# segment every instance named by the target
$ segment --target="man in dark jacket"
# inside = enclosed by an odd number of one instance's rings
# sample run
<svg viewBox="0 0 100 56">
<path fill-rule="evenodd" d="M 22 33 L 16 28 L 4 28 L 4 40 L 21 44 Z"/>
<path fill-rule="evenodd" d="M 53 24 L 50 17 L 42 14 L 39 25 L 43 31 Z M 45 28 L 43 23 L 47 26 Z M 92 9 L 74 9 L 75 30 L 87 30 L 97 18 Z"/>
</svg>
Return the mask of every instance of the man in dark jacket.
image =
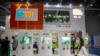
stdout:
<svg viewBox="0 0 100 56">
<path fill-rule="evenodd" d="M 2 56 L 8 56 L 8 52 L 10 40 L 9 42 L 8 37 L 4 37 L 6 38 L 1 41 L 2 47 L 1 45 L 2 52 Z"/>
<path fill-rule="evenodd" d="M 33 45 L 33 48 L 37 50 L 34 50 L 34 54 L 37 54 L 38 52 L 38 46 L 36 41 Z"/>
<path fill-rule="evenodd" d="M 74 48 L 76 40 L 75 35 L 76 34 L 72 34 L 71 37 L 71 53 L 75 53 L 75 48 Z"/>
</svg>

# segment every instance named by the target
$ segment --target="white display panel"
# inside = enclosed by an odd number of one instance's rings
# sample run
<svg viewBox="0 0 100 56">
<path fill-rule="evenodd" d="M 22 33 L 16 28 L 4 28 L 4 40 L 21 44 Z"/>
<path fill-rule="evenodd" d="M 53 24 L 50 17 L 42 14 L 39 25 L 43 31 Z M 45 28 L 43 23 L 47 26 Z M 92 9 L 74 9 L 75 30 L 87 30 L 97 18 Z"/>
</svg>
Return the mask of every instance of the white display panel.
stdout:
<svg viewBox="0 0 100 56">
<path fill-rule="evenodd" d="M 33 39 L 32 36 L 33 38 L 32 33 L 28 32 L 20 32 L 18 35 L 18 56 L 33 56 Z"/>
<path fill-rule="evenodd" d="M 42 44 L 46 44 L 49 45 L 51 41 L 51 38 L 49 37 L 41 37 L 41 42 Z"/>
<path fill-rule="evenodd" d="M 20 44 L 27 44 L 25 45 L 29 44 L 32 44 L 32 37 L 28 36 L 21 36 L 20 39 Z"/>
<path fill-rule="evenodd" d="M 51 34 L 48 32 L 41 32 L 40 36 L 39 47 L 39 56 L 52 56 L 52 41 Z"/>
<path fill-rule="evenodd" d="M 70 33 L 64 32 L 63 31 L 59 33 L 59 49 L 60 53 L 59 51 L 60 56 L 71 56 L 71 51 L 70 50 L 71 46 L 71 42 Z"/>
<path fill-rule="evenodd" d="M 71 41 L 70 37 L 66 37 L 68 36 L 64 37 L 61 37 L 61 39 L 60 44 L 61 42 L 60 51 L 61 51 L 60 55 L 63 56 L 68 56 L 66 55 L 70 56 L 71 54 L 70 49 Z"/>
<path fill-rule="evenodd" d="M 62 44 L 63 45 L 70 45 L 70 37 L 63 37 L 61 38 Z"/>
</svg>

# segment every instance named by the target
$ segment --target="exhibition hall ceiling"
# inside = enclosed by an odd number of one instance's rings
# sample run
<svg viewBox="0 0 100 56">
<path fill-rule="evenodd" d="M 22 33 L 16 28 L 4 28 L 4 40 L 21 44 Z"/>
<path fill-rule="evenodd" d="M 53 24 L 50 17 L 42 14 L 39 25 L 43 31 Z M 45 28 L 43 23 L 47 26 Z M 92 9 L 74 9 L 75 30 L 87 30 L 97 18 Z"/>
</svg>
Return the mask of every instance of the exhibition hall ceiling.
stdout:
<svg viewBox="0 0 100 56">
<path fill-rule="evenodd" d="M 4 26 L 5 24 L 5 16 L 10 14 L 10 8 L 11 4 L 16 3 L 24 3 L 28 2 L 34 4 L 34 3 L 39 4 L 46 4 L 47 3 L 51 5 L 61 4 L 62 5 L 70 5 L 68 4 L 76 5 L 80 5 L 80 4 L 84 5 L 85 9 L 85 15 L 99 15 L 100 17 L 99 13 L 100 15 L 100 0 L 0 0 L 0 25 Z"/>
</svg>

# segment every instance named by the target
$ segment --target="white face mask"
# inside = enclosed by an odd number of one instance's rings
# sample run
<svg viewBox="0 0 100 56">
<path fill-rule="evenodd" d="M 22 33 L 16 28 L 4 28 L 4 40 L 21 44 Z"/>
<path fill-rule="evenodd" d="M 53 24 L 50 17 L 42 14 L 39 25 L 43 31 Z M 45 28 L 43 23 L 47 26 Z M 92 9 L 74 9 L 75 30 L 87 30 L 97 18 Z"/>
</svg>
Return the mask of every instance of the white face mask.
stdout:
<svg viewBox="0 0 100 56">
<path fill-rule="evenodd" d="M 76 43 L 79 43 L 79 40 L 76 39 Z"/>
</svg>

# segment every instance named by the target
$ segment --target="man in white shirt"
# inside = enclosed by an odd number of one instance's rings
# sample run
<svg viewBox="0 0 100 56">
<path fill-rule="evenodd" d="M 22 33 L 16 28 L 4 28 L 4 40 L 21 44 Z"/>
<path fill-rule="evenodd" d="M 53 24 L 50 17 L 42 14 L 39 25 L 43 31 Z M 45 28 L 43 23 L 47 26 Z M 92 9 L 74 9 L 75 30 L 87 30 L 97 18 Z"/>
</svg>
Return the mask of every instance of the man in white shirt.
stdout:
<svg viewBox="0 0 100 56">
<path fill-rule="evenodd" d="M 14 53 L 13 56 L 16 56 L 15 53 L 18 46 L 18 40 L 14 38 L 16 37 L 14 36 L 12 36 L 13 41 L 12 44 L 12 48 Z"/>
</svg>

